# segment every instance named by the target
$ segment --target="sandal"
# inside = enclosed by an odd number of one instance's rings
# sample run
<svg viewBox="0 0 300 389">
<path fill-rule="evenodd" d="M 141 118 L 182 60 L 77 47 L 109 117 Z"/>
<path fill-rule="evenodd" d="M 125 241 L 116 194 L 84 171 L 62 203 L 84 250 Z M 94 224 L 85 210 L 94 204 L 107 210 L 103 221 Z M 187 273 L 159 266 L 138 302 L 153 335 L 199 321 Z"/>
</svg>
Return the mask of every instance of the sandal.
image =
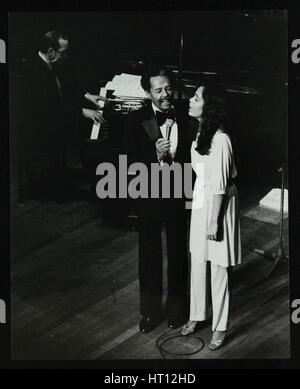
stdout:
<svg viewBox="0 0 300 389">
<path fill-rule="evenodd" d="M 185 336 L 194 333 L 196 328 L 197 322 L 198 321 L 194 321 L 190 320 L 183 326 L 181 333 L 181 334 Z"/>
<path fill-rule="evenodd" d="M 224 337 L 222 339 L 218 339 L 214 340 L 213 337 L 213 335 L 210 343 L 208 346 L 209 349 L 213 351 L 220 349 L 225 343 L 226 336 L 226 332 L 224 332 Z"/>
</svg>

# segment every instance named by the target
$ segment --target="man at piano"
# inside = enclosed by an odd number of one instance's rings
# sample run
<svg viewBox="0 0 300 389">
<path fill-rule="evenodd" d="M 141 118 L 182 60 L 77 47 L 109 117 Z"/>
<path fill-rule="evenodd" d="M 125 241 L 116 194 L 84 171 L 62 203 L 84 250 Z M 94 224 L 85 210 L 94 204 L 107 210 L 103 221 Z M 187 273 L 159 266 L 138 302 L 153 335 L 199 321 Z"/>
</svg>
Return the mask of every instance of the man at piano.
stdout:
<svg viewBox="0 0 300 389">
<path fill-rule="evenodd" d="M 86 98 L 94 104 L 95 109 L 82 108 L 79 93 L 65 70 L 63 65 L 68 57 L 69 39 L 64 33 L 57 31 L 49 31 L 42 36 L 38 49 L 31 61 L 25 62 L 22 76 L 18 85 L 20 91 L 18 95 L 20 109 L 19 116 L 21 120 L 18 125 L 19 131 L 19 148 L 18 152 L 19 162 L 19 201 L 23 202 L 28 195 L 39 190 L 43 185 L 33 188 L 31 184 L 37 181 L 35 177 L 30 177 L 31 166 L 33 161 L 39 165 L 39 170 L 52 159 L 51 163 L 55 165 L 53 180 L 49 187 L 56 187 L 55 192 L 63 192 L 61 184 L 65 180 L 60 173 L 64 171 L 64 163 L 67 143 L 69 139 L 78 138 L 76 130 L 78 118 L 82 116 L 95 122 L 103 122 L 104 119 L 98 109 L 98 101 L 103 98 L 96 95 L 86 94 Z M 48 174 L 47 179 L 48 184 L 51 179 Z M 60 193 L 57 197 L 62 197 Z"/>
<path fill-rule="evenodd" d="M 177 199 L 172 194 L 170 198 L 137 198 L 138 223 L 139 231 L 139 272 L 140 294 L 140 312 L 142 316 L 139 326 L 141 332 L 146 333 L 155 328 L 162 320 L 164 316 L 162 305 L 163 283 L 162 228 L 164 224 L 166 230 L 167 252 L 168 261 L 167 278 L 168 288 L 166 306 L 166 312 L 169 328 L 177 328 L 184 323 L 187 307 L 186 293 L 187 285 L 187 255 L 185 202 L 183 198 Z M 164 67 L 152 65 L 141 78 L 141 84 L 151 103 L 147 106 L 131 114 L 128 144 L 129 154 L 132 162 L 143 162 L 149 169 L 152 163 L 162 164 L 176 162 L 180 163 L 189 162 L 189 149 L 187 133 L 187 111 L 184 107 L 174 103 L 174 77 L 171 71 Z"/>
</svg>

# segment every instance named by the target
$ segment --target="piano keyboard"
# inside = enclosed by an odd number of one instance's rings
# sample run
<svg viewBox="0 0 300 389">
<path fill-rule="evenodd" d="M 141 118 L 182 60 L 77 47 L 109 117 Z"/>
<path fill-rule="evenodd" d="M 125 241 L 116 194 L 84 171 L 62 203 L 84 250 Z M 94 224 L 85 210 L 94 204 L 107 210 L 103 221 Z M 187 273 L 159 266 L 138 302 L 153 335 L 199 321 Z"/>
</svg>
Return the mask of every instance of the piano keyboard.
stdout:
<svg viewBox="0 0 300 389">
<path fill-rule="evenodd" d="M 99 123 L 94 123 L 94 125 L 93 125 L 90 137 L 91 140 L 96 140 L 98 139 L 101 127 L 101 124 Z M 101 88 L 100 91 L 99 95 L 103 97 L 106 97 L 107 89 L 105 88 Z M 103 113 L 103 108 L 105 103 L 101 100 L 98 102 L 100 110 L 99 111 L 102 115 Z"/>
</svg>

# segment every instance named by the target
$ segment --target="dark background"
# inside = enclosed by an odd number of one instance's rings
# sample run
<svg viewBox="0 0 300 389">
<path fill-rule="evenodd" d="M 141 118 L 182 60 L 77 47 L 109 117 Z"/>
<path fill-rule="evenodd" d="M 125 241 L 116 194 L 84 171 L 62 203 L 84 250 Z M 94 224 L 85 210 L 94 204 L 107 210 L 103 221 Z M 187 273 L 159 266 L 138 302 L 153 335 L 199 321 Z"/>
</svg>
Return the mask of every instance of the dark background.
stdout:
<svg viewBox="0 0 300 389">
<path fill-rule="evenodd" d="M 10 24 L 10 37 L 12 60 L 19 60 L 33 54 L 42 34 L 52 29 L 59 29 L 67 32 L 70 38 L 73 59 L 84 72 L 91 71 L 91 76 L 103 78 L 111 76 L 122 59 L 130 60 L 142 57 L 156 56 L 160 58 L 162 63 L 178 65 L 178 49 L 180 32 L 184 33 L 184 48 L 183 65 L 205 71 L 217 71 L 240 72 L 253 71 L 258 73 L 263 72 L 273 76 L 287 72 L 287 12 L 282 10 L 260 11 L 160 11 L 79 13 L 73 12 L 59 13 L 55 12 L 41 13 L 11 13 L 9 18 Z"/>
<path fill-rule="evenodd" d="M 241 179 L 265 171 L 271 173 L 282 164 L 286 150 L 287 92 L 287 27 L 287 12 L 283 10 L 268 10 L 246 11 L 182 11 L 99 12 L 37 13 L 11 13 L 9 19 L 10 59 L 10 103 L 14 121 L 18 114 L 17 98 L 23 64 L 36 54 L 40 37 L 49 30 L 58 29 L 66 32 L 70 41 L 70 56 L 68 66 L 68 73 L 82 97 L 85 92 L 98 93 L 102 82 L 112 79 L 114 75 L 123 72 L 141 74 L 144 64 L 150 61 L 156 61 L 178 69 L 180 39 L 183 35 L 183 84 L 196 87 L 202 81 L 207 79 L 225 88 L 232 108 L 231 134 L 236 144 L 236 157 Z M 77 124 L 78 130 L 85 133 L 85 138 L 90 134 L 91 126 L 89 122 L 81 120 Z M 12 124 L 12 144 L 13 162 L 17 157 L 14 148 L 16 132 Z M 193 94 L 193 88 L 185 87 L 183 96 L 188 97 Z"/>
</svg>

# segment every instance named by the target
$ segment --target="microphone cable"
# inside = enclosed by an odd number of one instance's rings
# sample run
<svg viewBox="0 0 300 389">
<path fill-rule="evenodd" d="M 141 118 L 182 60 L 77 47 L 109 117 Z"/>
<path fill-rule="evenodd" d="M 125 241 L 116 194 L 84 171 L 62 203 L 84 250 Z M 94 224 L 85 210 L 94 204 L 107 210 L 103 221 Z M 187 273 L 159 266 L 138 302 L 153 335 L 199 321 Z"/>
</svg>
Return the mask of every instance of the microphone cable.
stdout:
<svg viewBox="0 0 300 389">
<path fill-rule="evenodd" d="M 169 359 L 171 358 L 167 358 L 164 354 L 168 354 L 172 356 L 188 356 L 193 355 L 198 353 L 203 349 L 205 344 L 202 338 L 201 338 L 197 336 L 186 335 L 182 335 L 181 332 L 173 332 L 173 328 L 160 335 L 156 340 L 156 346 L 158 349 L 163 359 Z M 164 346 L 170 341 L 174 339 L 180 338 L 182 338 L 180 337 L 197 339 L 198 343 L 199 341 L 201 346 L 194 351 L 185 353 L 172 352 L 167 350 Z M 174 334 L 171 336 L 167 336 L 172 333 Z"/>
</svg>

